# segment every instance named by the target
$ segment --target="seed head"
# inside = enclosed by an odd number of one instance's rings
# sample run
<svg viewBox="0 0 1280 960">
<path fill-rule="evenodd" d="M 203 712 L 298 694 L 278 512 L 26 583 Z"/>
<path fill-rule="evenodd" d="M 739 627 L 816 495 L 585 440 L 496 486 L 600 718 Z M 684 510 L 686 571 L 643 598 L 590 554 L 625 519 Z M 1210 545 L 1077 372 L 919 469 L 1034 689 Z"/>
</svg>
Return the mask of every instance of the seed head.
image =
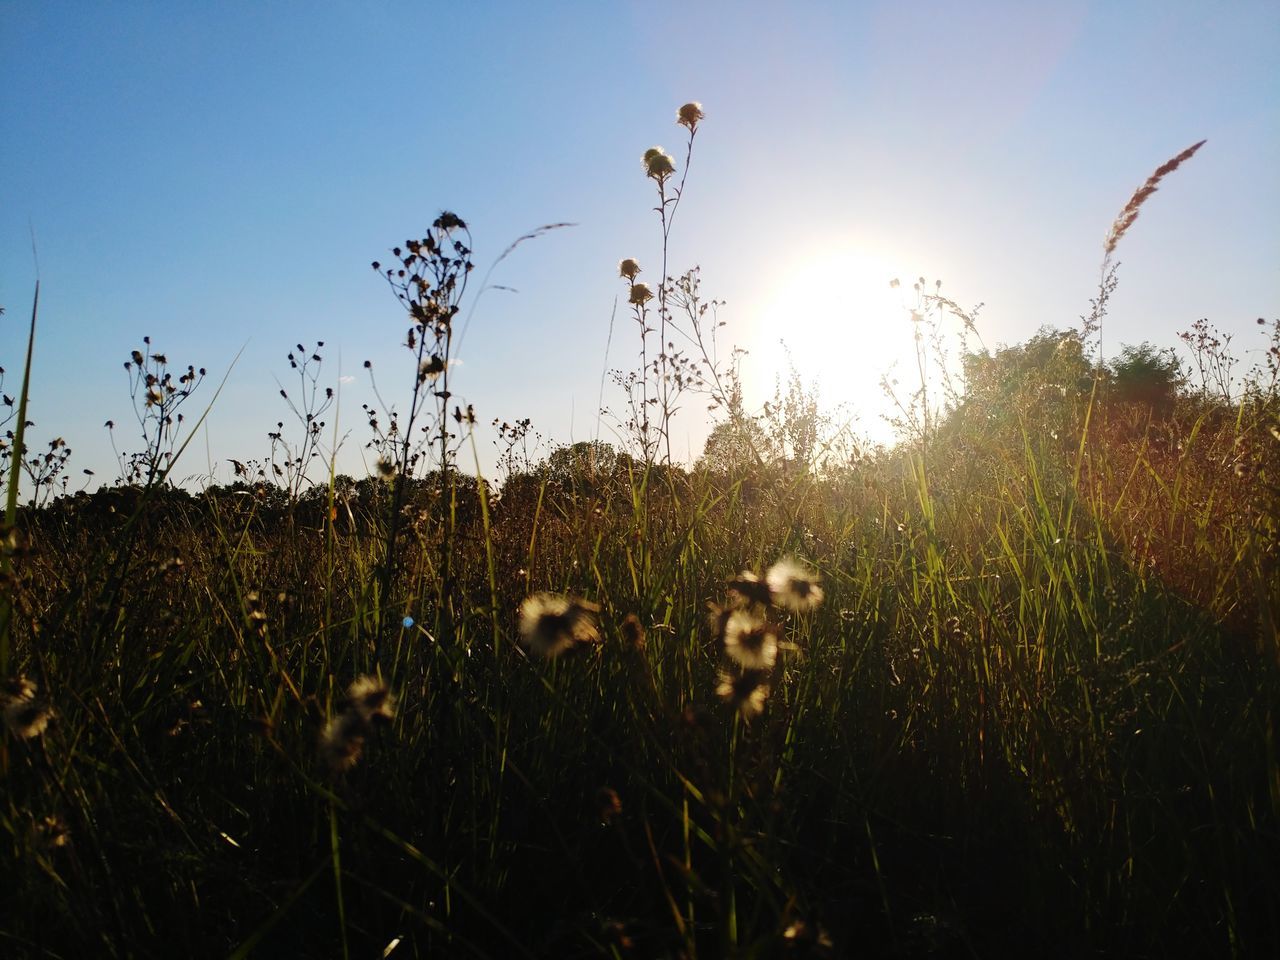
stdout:
<svg viewBox="0 0 1280 960">
<path fill-rule="evenodd" d="M 647 176 L 659 181 L 664 180 L 675 172 L 674 159 L 660 147 L 652 147 L 643 154 L 643 161 Z"/>
<path fill-rule="evenodd" d="M 735 609 L 749 609 L 753 607 L 768 607 L 772 601 L 769 585 L 751 570 L 745 570 L 736 577 L 729 580 L 726 585 L 728 594 L 729 606 Z"/>
<path fill-rule="evenodd" d="M 724 645 L 726 654 L 745 670 L 764 671 L 771 669 L 776 661 L 778 645 L 777 627 L 745 611 L 738 610 L 730 614 L 724 630 Z"/>
<path fill-rule="evenodd" d="M 319 746 L 320 756 L 332 775 L 339 775 L 353 768 L 358 762 L 362 754 L 367 730 L 367 725 L 356 710 L 346 710 L 336 715 L 325 727 L 320 735 Z"/>
<path fill-rule="evenodd" d="M 766 581 L 776 603 L 786 609 L 799 613 L 812 611 L 822 602 L 824 594 L 817 578 L 808 568 L 791 558 L 784 558 L 775 563 L 766 574 Z"/>
<path fill-rule="evenodd" d="M 633 258 L 625 258 L 620 261 L 619 266 L 619 275 L 623 278 L 630 280 L 634 280 L 641 270 L 639 263 Z"/>
<path fill-rule="evenodd" d="M 677 123 L 688 128 L 691 131 L 695 129 L 697 125 L 704 117 L 704 113 L 699 102 L 694 101 L 686 103 L 679 108 L 677 115 Z"/>
<path fill-rule="evenodd" d="M 642 305 L 654 296 L 648 284 L 642 282 L 632 283 L 629 296 L 629 303 L 636 305 Z"/>
<path fill-rule="evenodd" d="M 3 713 L 4 724 L 15 737 L 26 740 L 35 738 L 43 735 L 54 717 L 54 711 L 45 701 L 38 696 L 38 687 L 34 682 L 24 677 L 20 677 L 6 684 Z"/>
<path fill-rule="evenodd" d="M 395 698 L 385 683 L 376 676 L 364 675 L 355 680 L 348 689 L 346 699 L 343 704 L 344 710 L 353 711 L 367 724 L 371 725 L 389 723 L 395 718 Z"/>
<path fill-rule="evenodd" d="M 716 693 L 721 700 L 737 709 L 744 720 L 750 720 L 762 713 L 769 693 L 765 672 L 756 670 L 746 670 L 738 671 L 730 669 L 719 671 Z"/>
<path fill-rule="evenodd" d="M 523 643 L 536 655 L 550 659 L 560 655 L 580 644 L 599 643 L 600 636 L 595 617 L 600 608 L 590 602 L 550 593 L 539 593 L 525 599 L 519 609 L 519 627 Z"/>
</svg>

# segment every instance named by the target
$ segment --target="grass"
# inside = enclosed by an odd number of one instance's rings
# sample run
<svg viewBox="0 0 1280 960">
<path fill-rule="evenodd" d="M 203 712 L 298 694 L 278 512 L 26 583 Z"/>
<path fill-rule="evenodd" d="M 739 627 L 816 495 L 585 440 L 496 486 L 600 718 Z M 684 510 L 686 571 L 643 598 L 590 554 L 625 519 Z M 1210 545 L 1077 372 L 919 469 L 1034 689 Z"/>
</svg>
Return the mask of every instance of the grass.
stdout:
<svg viewBox="0 0 1280 960">
<path fill-rule="evenodd" d="M 638 458 L 588 444 L 510 472 L 500 496 L 452 466 L 475 418 L 432 403 L 428 378 L 416 373 L 413 408 L 433 426 L 426 449 L 444 451 L 431 471 L 383 421 L 385 475 L 360 481 L 247 480 L 191 494 L 164 482 L 181 447 L 163 417 L 191 394 L 180 385 L 139 407 L 147 447 L 128 464 L 147 480 L 20 510 L 8 544 L 11 666 L 0 752 L 0 833 L 5 881 L 0 941 L 9 956 L 742 956 L 1268 956 L 1280 949 L 1280 777 L 1275 730 L 1279 691 L 1276 391 L 1258 390 L 1235 402 L 1183 388 L 1164 412 L 1131 402 L 1077 350 L 1086 383 L 1037 400 L 1056 370 L 1001 352 L 922 436 L 895 449 L 818 467 L 776 454 L 765 427 L 747 434 L 748 457 L 685 468 L 661 462 L 668 422 L 636 414 Z M 784 557 L 821 580 L 822 603 L 783 605 L 787 582 L 761 593 L 741 572 L 764 573 Z M 742 644 L 775 645 L 772 668 L 746 683 L 766 698 L 718 697 Z M 722 645 L 725 604 L 769 631 Z M 635 381 L 631 393 L 674 406 L 673 387 Z M 410 313 L 444 353 L 452 332 Z M 645 352 L 644 379 L 674 361 Z"/>
</svg>

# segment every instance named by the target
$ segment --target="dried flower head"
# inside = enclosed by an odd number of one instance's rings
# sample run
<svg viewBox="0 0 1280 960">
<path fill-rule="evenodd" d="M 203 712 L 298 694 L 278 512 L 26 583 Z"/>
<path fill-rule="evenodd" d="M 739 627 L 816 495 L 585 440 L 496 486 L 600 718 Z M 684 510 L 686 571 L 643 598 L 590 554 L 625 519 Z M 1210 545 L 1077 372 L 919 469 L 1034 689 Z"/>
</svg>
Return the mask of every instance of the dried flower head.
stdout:
<svg viewBox="0 0 1280 960">
<path fill-rule="evenodd" d="M 430 358 L 422 360 L 419 367 L 419 381 L 435 380 L 446 368 L 446 361 L 438 355 L 432 355 Z"/>
<path fill-rule="evenodd" d="M 728 617 L 724 632 L 724 649 L 728 656 L 746 670 L 763 671 L 771 669 L 776 661 L 778 646 L 777 627 L 745 611 L 737 610 Z"/>
<path fill-rule="evenodd" d="M 395 718 L 395 698 L 385 683 L 377 676 L 365 675 L 354 681 L 348 689 L 345 701 L 341 705 L 344 711 L 354 711 L 368 725 L 389 723 Z"/>
<path fill-rule="evenodd" d="M 769 585 L 753 572 L 745 569 L 738 576 L 727 581 L 726 586 L 730 608 L 747 609 L 754 606 L 768 607 L 772 601 Z"/>
<path fill-rule="evenodd" d="M 643 156 L 643 161 L 647 176 L 659 181 L 663 180 L 675 172 L 674 159 L 660 147 L 652 147 L 647 150 Z"/>
<path fill-rule="evenodd" d="M 624 643 L 627 648 L 642 651 L 646 644 L 646 633 L 640 619 L 632 612 L 626 617 L 621 625 L 621 632 Z"/>
<path fill-rule="evenodd" d="M 600 608 L 589 602 L 550 593 L 539 593 L 524 599 L 519 609 L 519 628 L 523 642 L 533 653 L 546 658 L 554 658 L 579 644 L 599 642 L 600 636 L 595 616 Z"/>
<path fill-rule="evenodd" d="M 632 283 L 629 296 L 629 303 L 636 305 L 642 305 L 654 296 L 648 284 L 642 282 Z"/>
<path fill-rule="evenodd" d="M 824 594 L 817 578 L 808 568 L 791 558 L 783 558 L 773 565 L 766 574 L 766 581 L 776 604 L 794 612 L 801 613 L 811 611 L 821 604 Z"/>
<path fill-rule="evenodd" d="M 620 261 L 618 269 L 620 277 L 630 280 L 634 280 L 637 275 L 641 272 L 641 268 L 637 260 L 633 258 L 625 258 Z"/>
<path fill-rule="evenodd" d="M 677 113 L 677 123 L 688 128 L 692 131 L 704 117 L 704 113 L 699 102 L 694 101 L 686 103 L 680 107 Z"/>
<path fill-rule="evenodd" d="M 368 726 L 355 710 L 346 710 L 336 715 L 324 728 L 319 738 L 319 750 L 321 758 L 331 773 L 336 776 L 349 770 L 357 764 L 362 754 Z"/>
<path fill-rule="evenodd" d="M 737 709 L 743 719 L 748 721 L 762 713 L 769 693 L 769 687 L 766 681 L 767 675 L 764 671 L 752 670 L 737 671 L 730 669 L 719 671 L 716 695 L 723 701 Z"/>
<path fill-rule="evenodd" d="M 5 725 L 13 735 L 21 739 L 31 739 L 41 736 L 47 729 L 54 716 L 54 710 L 38 696 L 38 687 L 34 682 L 24 677 L 20 677 L 6 684 L 3 713 Z"/>
</svg>

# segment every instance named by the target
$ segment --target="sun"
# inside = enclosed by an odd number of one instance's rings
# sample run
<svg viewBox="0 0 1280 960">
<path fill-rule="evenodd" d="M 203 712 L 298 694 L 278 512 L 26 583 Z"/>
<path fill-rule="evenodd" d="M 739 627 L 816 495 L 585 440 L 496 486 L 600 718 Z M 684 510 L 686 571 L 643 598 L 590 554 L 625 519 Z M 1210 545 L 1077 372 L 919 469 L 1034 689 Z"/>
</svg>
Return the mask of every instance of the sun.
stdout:
<svg viewBox="0 0 1280 960">
<path fill-rule="evenodd" d="M 768 383 L 770 393 L 776 376 L 785 383 L 792 365 L 806 387 L 817 390 L 825 410 L 841 409 L 841 422 L 851 417 L 858 432 L 876 441 L 887 442 L 893 434 L 883 416 L 893 408 L 882 386 L 883 379 L 908 381 L 915 368 L 914 331 L 909 312 L 914 302 L 910 281 L 894 287 L 892 280 L 911 275 L 900 262 L 856 244 L 828 246 L 783 265 L 776 283 L 760 302 L 752 322 L 751 368 L 757 383 Z"/>
</svg>

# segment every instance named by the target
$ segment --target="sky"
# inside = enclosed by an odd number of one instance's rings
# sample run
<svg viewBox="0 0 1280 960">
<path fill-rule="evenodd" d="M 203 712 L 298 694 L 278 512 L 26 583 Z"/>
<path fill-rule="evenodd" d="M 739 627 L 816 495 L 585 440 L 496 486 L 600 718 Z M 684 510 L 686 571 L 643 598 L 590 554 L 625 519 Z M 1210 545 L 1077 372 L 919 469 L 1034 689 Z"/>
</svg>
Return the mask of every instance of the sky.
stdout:
<svg viewBox="0 0 1280 960">
<path fill-rule="evenodd" d="M 656 285 L 662 238 L 640 154 L 657 144 L 684 160 L 676 107 L 697 99 L 705 110 L 668 252 L 672 274 L 700 265 L 703 295 L 722 301 L 720 339 L 748 350 L 743 376 L 749 408 L 765 402 L 789 367 L 868 436 L 885 439 L 880 377 L 907 373 L 912 327 L 891 278 L 925 276 L 962 305 L 983 304 L 978 326 L 987 345 L 1022 342 L 1043 326 L 1076 327 L 1096 289 L 1104 235 L 1123 203 L 1159 164 L 1201 138 L 1209 143 L 1160 187 L 1119 247 L 1120 281 L 1102 336 L 1106 350 L 1148 340 L 1164 347 L 1202 316 L 1232 334 L 1247 367 L 1261 344 L 1255 319 L 1280 312 L 1280 3 L 1097 2 L 305 3 L 77 3 L 0 0 L 0 352 L 5 394 L 17 393 L 36 276 L 41 283 L 28 442 L 33 449 L 60 435 L 72 446 L 72 488 L 109 481 L 120 472 L 104 422 L 113 419 L 120 451 L 139 448 L 123 363 L 146 334 L 174 365 L 210 371 L 189 409 L 197 414 L 227 381 L 174 476 L 230 480 L 230 459 L 264 459 L 278 419 L 298 433 L 279 391 L 292 385 L 287 352 L 324 340 L 322 382 L 340 391 L 325 434 L 337 423 L 339 470 L 361 476 L 372 466 L 361 404 L 376 402 L 362 363 L 372 361 L 386 405 L 404 409 L 414 375 L 403 312 L 369 265 L 450 209 L 469 224 L 478 276 L 519 236 L 545 223 L 576 223 L 521 245 L 498 266 L 474 308 L 453 386 L 482 422 L 527 418 L 548 442 L 617 439 L 600 410 L 602 374 L 635 368 L 639 343 L 616 264 L 635 256 Z M 692 399 L 674 430 L 673 455 L 696 458 L 708 428 L 704 403 Z M 493 473 L 493 434 L 477 431 L 481 468 Z M 605 380 L 604 407 L 621 411 L 621 397 Z"/>
</svg>

